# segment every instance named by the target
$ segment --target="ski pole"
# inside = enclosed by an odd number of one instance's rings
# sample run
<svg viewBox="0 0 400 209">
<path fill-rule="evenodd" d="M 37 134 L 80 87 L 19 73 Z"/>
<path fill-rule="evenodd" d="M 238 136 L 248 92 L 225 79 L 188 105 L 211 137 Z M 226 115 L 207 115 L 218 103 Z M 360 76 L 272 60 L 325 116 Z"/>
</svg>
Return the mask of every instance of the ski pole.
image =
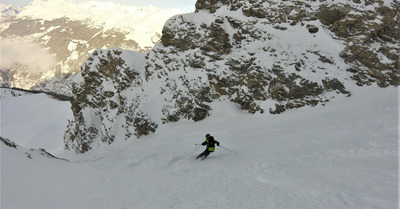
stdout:
<svg viewBox="0 0 400 209">
<path fill-rule="evenodd" d="M 232 151 L 222 146 L 218 146 L 230 152 L 232 152 Z"/>
</svg>

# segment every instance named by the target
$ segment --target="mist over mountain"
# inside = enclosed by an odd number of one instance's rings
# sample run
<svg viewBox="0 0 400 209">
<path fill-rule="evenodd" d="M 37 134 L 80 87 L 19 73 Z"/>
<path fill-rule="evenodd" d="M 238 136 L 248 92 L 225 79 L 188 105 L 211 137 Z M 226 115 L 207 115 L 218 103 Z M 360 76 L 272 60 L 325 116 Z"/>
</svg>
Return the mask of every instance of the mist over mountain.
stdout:
<svg viewBox="0 0 400 209">
<path fill-rule="evenodd" d="M 2 20 L 0 25 L 2 44 L 2 52 L 1 81 L 3 85 L 28 89 L 42 89 L 70 94 L 72 76 L 79 71 L 80 67 L 94 49 L 99 48 L 107 49 L 114 47 L 120 47 L 127 50 L 138 51 L 147 51 L 160 40 L 161 30 L 166 20 L 175 14 L 182 13 L 178 9 L 172 10 L 162 10 L 151 6 L 143 7 L 128 7 L 111 3 L 104 3 L 92 1 L 79 3 L 72 1 L 59 0 L 55 1 L 37 0 L 21 8 L 14 8 L 10 5 L 2 5 Z"/>
</svg>

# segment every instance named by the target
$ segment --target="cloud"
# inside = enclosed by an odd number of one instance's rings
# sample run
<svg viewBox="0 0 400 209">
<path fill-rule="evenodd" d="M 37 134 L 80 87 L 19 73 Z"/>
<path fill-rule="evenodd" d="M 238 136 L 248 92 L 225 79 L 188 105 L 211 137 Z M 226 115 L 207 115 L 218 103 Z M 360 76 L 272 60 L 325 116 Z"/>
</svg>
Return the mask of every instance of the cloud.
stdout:
<svg viewBox="0 0 400 209">
<path fill-rule="evenodd" d="M 55 56 L 51 54 L 44 48 L 39 44 L 32 41 L 26 40 L 12 40 L 0 38 L 1 47 L 0 60 L 0 68 L 3 69 L 9 68 L 17 64 L 23 65 L 28 67 L 31 73 L 40 73 L 48 71 L 53 68 L 57 64 Z"/>
</svg>

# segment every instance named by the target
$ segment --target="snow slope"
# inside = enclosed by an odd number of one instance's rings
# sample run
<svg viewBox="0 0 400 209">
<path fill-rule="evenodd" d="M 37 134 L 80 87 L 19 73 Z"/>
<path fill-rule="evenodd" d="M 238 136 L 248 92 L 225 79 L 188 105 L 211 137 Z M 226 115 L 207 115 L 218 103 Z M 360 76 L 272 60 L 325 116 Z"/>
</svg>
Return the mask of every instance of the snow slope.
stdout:
<svg viewBox="0 0 400 209">
<path fill-rule="evenodd" d="M 351 97 L 338 98 L 327 105 L 288 111 L 280 115 L 250 115 L 231 103 L 213 103 L 213 114 L 202 122 L 183 121 L 162 125 L 155 134 L 131 141 L 118 140 L 109 146 L 103 146 L 83 154 L 59 153 L 58 156 L 69 158 L 70 162 L 61 161 L 38 156 L 27 158 L 23 150 L 16 150 L 1 144 L 1 206 L 8 209 L 61 208 L 100 208 L 114 209 L 131 208 L 268 208 L 281 209 L 296 208 L 312 209 L 329 208 L 361 208 L 391 209 L 398 207 L 398 89 L 390 87 L 385 89 L 375 87 L 353 88 Z M 22 117 L 23 108 L 35 108 L 39 114 L 61 106 L 48 104 L 45 109 L 37 106 L 36 100 L 44 100 L 42 94 L 18 98 L 29 100 L 30 106 L 12 108 L 11 104 L 15 98 L 2 99 L 2 117 L 5 113 L 3 107 L 9 107 L 8 111 L 14 112 L 13 119 L 17 121 L 36 121 L 40 123 L 60 123 L 65 120 L 39 117 L 28 112 Z M 194 158 L 205 148 L 194 144 L 202 142 L 206 133 L 211 134 L 232 152 L 219 148 L 203 162 Z M 21 139 L 16 143 L 35 144 L 35 138 L 27 135 L 25 139 Z M 2 135 L 15 127 L 5 125 L 2 120 Z M 47 130 L 46 134 L 55 134 L 54 130 Z M 59 147 L 64 146 L 57 136 Z"/>
<path fill-rule="evenodd" d="M 0 89 L 1 113 L 1 136 L 10 139 L 21 146 L 29 148 L 43 148 L 54 154 L 58 154 L 64 151 L 62 144 L 64 131 L 66 127 L 67 122 L 72 116 L 69 102 L 64 102 L 52 99 L 52 98 L 45 94 L 22 94 L 22 96 L 12 96 L 9 89 Z"/>
</svg>

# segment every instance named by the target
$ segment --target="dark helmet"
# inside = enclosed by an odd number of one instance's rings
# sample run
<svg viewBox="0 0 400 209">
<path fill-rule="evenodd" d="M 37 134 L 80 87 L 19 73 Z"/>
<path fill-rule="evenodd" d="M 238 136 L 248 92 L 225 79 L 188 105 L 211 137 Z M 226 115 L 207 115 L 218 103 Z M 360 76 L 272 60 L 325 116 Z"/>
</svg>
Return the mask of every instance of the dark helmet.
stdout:
<svg viewBox="0 0 400 209">
<path fill-rule="evenodd" d="M 210 137 L 210 134 L 206 134 L 206 138 Z"/>
</svg>

